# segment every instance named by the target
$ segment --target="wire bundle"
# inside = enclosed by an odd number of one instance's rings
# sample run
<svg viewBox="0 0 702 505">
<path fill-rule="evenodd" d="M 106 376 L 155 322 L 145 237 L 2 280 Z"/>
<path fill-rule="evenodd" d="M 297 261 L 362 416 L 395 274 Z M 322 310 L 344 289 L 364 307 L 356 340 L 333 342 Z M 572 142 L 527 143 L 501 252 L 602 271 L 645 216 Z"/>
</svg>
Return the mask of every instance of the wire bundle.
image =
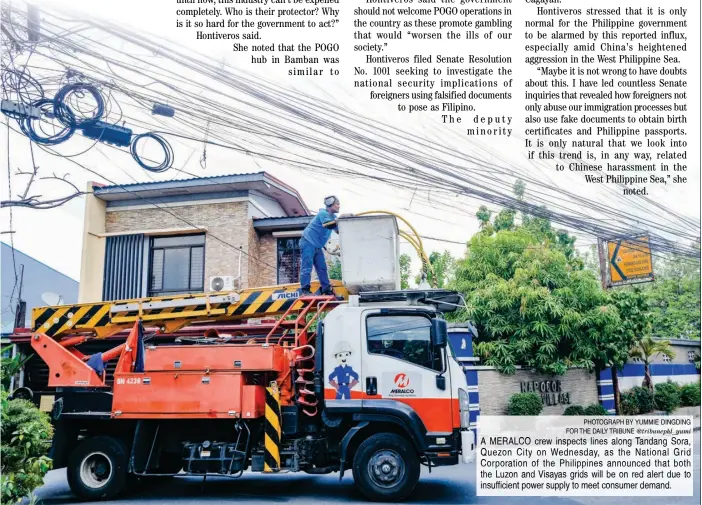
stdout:
<svg viewBox="0 0 702 505">
<path fill-rule="evenodd" d="M 17 120 L 21 131 L 29 138 L 36 143 L 46 145 L 57 145 L 69 139 L 75 133 L 75 127 L 70 125 L 63 125 L 57 133 L 47 135 L 42 129 L 40 134 L 35 126 L 37 122 L 42 123 L 48 122 L 43 119 L 36 119 L 29 117 L 25 117 Z M 45 117 L 52 117 L 55 106 L 54 100 L 48 99 L 41 99 L 31 104 L 35 107 L 39 108 Z"/>
<path fill-rule="evenodd" d="M 163 172 L 171 168 L 173 161 L 173 151 L 171 146 L 162 136 L 149 132 L 135 136 L 130 146 L 130 152 L 135 161 L 144 169 L 148 171 L 158 173 Z M 144 139 L 153 139 L 161 146 L 164 152 L 164 160 L 158 164 L 150 164 L 144 161 L 144 159 L 137 154 L 137 145 L 139 141 Z"/>
<path fill-rule="evenodd" d="M 95 85 L 84 83 L 73 83 L 62 87 L 53 99 L 54 107 L 53 114 L 63 125 L 75 129 L 99 121 L 103 116 L 105 112 L 105 101 L 101 93 Z M 90 115 L 86 117 L 80 109 L 78 109 L 79 114 L 73 111 L 79 107 L 71 107 L 70 102 L 70 98 L 84 98 L 86 93 L 92 96 L 96 103 L 95 111 Z"/>
<path fill-rule="evenodd" d="M 16 69 L 4 68 L 1 75 L 1 79 L 3 91 L 3 98 L 15 101 L 21 104 L 30 106 L 37 101 L 44 98 L 44 91 L 40 82 L 32 76 L 28 68 L 25 66 L 20 69 Z M 14 112 L 3 110 L 3 113 L 9 117 L 17 120 L 21 119 L 25 116 Z"/>
<path fill-rule="evenodd" d="M 421 135 L 356 114 L 317 95 L 286 88 L 239 70 L 224 67 L 204 55 L 191 55 L 173 42 L 160 42 L 158 37 L 132 32 L 108 22 L 78 19 L 43 11 L 43 30 L 49 49 L 37 48 L 35 52 L 53 61 L 59 69 L 74 68 L 81 79 L 89 74 L 92 81 L 110 87 L 109 101 L 119 106 L 120 116 L 148 131 L 164 149 L 165 159 L 158 163 L 135 154 L 140 135 L 130 144 L 130 152 L 141 168 L 158 172 L 173 164 L 173 151 L 158 140 L 165 136 L 186 142 L 189 148 L 194 143 L 225 148 L 251 157 L 256 164 L 261 160 L 292 166 L 312 174 L 340 177 L 369 180 L 412 193 L 412 201 L 431 207 L 431 214 L 470 216 L 465 201 L 469 198 L 548 219 L 578 233 L 607 238 L 631 234 L 633 227 L 645 227 L 650 233 L 652 249 L 658 253 L 672 253 L 699 258 L 699 222 L 647 197 L 624 198 L 618 186 L 603 186 L 590 196 L 560 180 L 558 185 L 549 180 L 555 169 L 546 160 L 529 160 L 514 164 L 504 159 L 504 153 L 441 126 L 430 132 L 430 121 L 423 122 Z M 157 117 L 143 115 L 167 93 L 169 103 L 180 113 L 166 125 Z M 512 190 L 515 179 L 523 179 L 528 189 L 523 197 L 515 197 Z M 448 141 L 453 135 L 458 142 L 452 146 Z M 194 176 L 180 167 L 179 172 Z"/>
</svg>

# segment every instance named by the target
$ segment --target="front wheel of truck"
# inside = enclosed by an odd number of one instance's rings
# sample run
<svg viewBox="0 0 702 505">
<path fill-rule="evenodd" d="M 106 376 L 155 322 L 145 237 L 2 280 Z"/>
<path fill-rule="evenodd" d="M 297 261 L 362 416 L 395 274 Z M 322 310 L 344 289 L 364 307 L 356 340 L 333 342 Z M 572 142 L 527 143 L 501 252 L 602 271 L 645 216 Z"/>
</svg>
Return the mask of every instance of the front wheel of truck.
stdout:
<svg viewBox="0 0 702 505">
<path fill-rule="evenodd" d="M 407 498 L 413 491 L 419 479 L 420 473 L 420 461 L 410 442 L 395 433 L 379 433 L 370 437 L 360 444 L 356 452 L 353 462 L 353 475 L 355 483 L 363 494 L 369 499 L 375 501 L 401 501 Z"/>
</svg>

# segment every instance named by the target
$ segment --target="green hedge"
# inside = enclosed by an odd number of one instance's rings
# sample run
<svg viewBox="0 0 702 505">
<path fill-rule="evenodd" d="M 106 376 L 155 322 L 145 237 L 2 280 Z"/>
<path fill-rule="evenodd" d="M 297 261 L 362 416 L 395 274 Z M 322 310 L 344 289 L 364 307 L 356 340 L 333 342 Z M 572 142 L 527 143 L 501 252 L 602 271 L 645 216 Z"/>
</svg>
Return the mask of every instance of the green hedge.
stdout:
<svg viewBox="0 0 702 505">
<path fill-rule="evenodd" d="M 654 404 L 657 409 L 670 413 L 679 408 L 681 403 L 680 390 L 677 384 L 670 382 L 656 384 L 654 388 Z"/>
<path fill-rule="evenodd" d="M 620 405 L 623 415 L 637 415 L 651 413 L 654 409 L 654 405 L 653 394 L 646 388 L 636 386 L 625 392 L 620 395 Z"/>
<path fill-rule="evenodd" d="M 584 415 L 591 416 L 608 415 L 607 411 L 602 405 L 598 404 L 591 404 L 584 409 Z"/>
<path fill-rule="evenodd" d="M 620 394 L 620 408 L 622 415 L 636 415 L 639 413 L 638 406 L 635 395 L 631 391 L 627 391 Z"/>
<path fill-rule="evenodd" d="M 585 410 L 582 406 L 578 405 L 573 405 L 569 406 L 564 410 L 563 415 L 568 416 L 584 416 L 585 414 Z"/>
<path fill-rule="evenodd" d="M 543 409 L 543 404 L 540 396 L 534 393 L 516 393 L 510 398 L 507 410 L 507 415 L 518 416 L 536 416 L 540 414 Z"/>
<path fill-rule="evenodd" d="M 44 475 L 51 469 L 52 461 L 46 456 L 51 442 L 52 432 L 52 427 L 48 416 L 35 407 L 31 402 L 24 400 L 7 400 L 7 393 L 3 390 L 2 395 L 1 433 L 1 451 L 2 455 L 0 485 L 0 503 L 12 504 L 29 495 L 36 488 L 42 485 Z"/>
<path fill-rule="evenodd" d="M 701 401 L 701 386 L 699 381 L 695 383 L 689 383 L 684 385 L 680 387 L 680 394 L 681 406 L 687 407 L 688 406 L 700 406 Z"/>
</svg>

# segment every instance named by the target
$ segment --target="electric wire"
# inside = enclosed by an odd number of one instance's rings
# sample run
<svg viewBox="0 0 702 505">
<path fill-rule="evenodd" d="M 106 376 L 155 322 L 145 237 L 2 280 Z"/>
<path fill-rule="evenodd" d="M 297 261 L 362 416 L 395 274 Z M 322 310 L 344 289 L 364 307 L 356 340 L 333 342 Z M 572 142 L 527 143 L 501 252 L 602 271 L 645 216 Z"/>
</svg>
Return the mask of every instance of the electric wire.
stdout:
<svg viewBox="0 0 702 505">
<path fill-rule="evenodd" d="M 407 190 L 422 187 L 431 195 L 431 188 L 442 189 L 452 194 L 465 195 L 548 219 L 574 230 L 597 236 L 616 236 L 631 231 L 627 225 L 614 224 L 605 226 L 603 216 L 594 217 L 586 211 L 595 211 L 620 222 L 639 221 L 626 212 L 561 190 L 550 181 L 546 183 L 507 166 L 494 164 L 448 147 L 431 145 L 375 121 L 349 113 L 348 109 L 335 109 L 333 104 L 298 92 L 294 93 L 243 72 L 229 72 L 206 63 L 179 54 L 176 62 L 175 50 L 109 24 L 86 21 L 94 30 L 101 30 L 196 72 L 200 76 L 250 98 L 244 99 L 229 92 L 217 95 L 254 111 L 259 115 L 199 95 L 207 86 L 195 80 L 188 86 L 175 74 L 159 64 L 137 67 L 147 68 L 154 77 L 148 87 L 142 85 L 135 89 L 111 68 L 113 64 L 125 71 L 135 68 L 126 61 L 139 59 L 132 54 L 122 53 L 123 63 L 64 37 L 65 47 L 56 51 L 65 56 L 78 53 L 107 63 L 109 70 L 98 81 L 104 83 L 111 77 L 110 92 L 120 92 L 138 103 L 154 101 L 150 85 L 163 86 L 175 93 L 174 106 L 178 120 L 174 121 L 187 129 L 178 134 L 181 139 L 202 142 L 202 130 L 208 129 L 206 144 L 235 149 L 250 156 L 288 164 L 317 173 L 335 171 L 348 177 L 377 178 L 372 172 L 384 173 L 383 182 L 392 182 Z M 656 221 L 657 213 L 651 213 L 654 218 L 647 223 L 651 228 L 651 246 L 662 252 L 674 252 L 699 256 L 699 252 L 665 237 L 662 233 L 688 240 L 699 238 L 699 228 L 691 218 L 670 222 Z M 355 168 L 343 168 L 296 153 L 292 158 L 254 150 L 239 142 L 233 145 L 231 131 L 243 132 L 262 141 L 258 145 L 279 148 L 282 143 L 368 169 L 371 173 L 364 173 Z M 521 202 L 510 196 L 510 180 L 493 176 L 500 174 L 527 180 L 530 202 Z M 417 146 L 455 158 L 454 162 L 417 150 Z M 87 29 L 75 34 L 88 40 Z M 163 129 L 158 134 L 166 136 L 174 133 Z M 95 72 L 100 71 L 96 65 L 85 62 Z M 661 203 L 656 208 L 670 212 Z M 147 77 L 146 72 L 132 72 Z M 368 137 L 372 127 L 375 137 Z M 640 210 L 647 208 L 637 201 Z M 100 40 L 97 45 L 109 47 Z M 180 86 L 163 81 L 169 79 Z M 276 151 L 291 152 L 289 148 Z"/>
</svg>

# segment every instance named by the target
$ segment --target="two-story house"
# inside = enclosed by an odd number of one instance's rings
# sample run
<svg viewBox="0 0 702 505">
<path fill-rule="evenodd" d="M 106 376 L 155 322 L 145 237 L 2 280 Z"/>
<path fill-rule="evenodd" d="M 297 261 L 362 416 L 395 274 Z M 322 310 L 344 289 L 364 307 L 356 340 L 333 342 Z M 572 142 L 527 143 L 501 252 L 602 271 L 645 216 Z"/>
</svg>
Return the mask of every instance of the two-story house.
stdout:
<svg viewBox="0 0 702 505">
<path fill-rule="evenodd" d="M 79 302 L 84 302 L 235 289 L 298 282 L 300 261 L 298 240 L 312 216 L 301 196 L 294 188 L 264 172 L 180 180 L 108 186 L 90 183 L 86 197 Z"/>
</svg>

